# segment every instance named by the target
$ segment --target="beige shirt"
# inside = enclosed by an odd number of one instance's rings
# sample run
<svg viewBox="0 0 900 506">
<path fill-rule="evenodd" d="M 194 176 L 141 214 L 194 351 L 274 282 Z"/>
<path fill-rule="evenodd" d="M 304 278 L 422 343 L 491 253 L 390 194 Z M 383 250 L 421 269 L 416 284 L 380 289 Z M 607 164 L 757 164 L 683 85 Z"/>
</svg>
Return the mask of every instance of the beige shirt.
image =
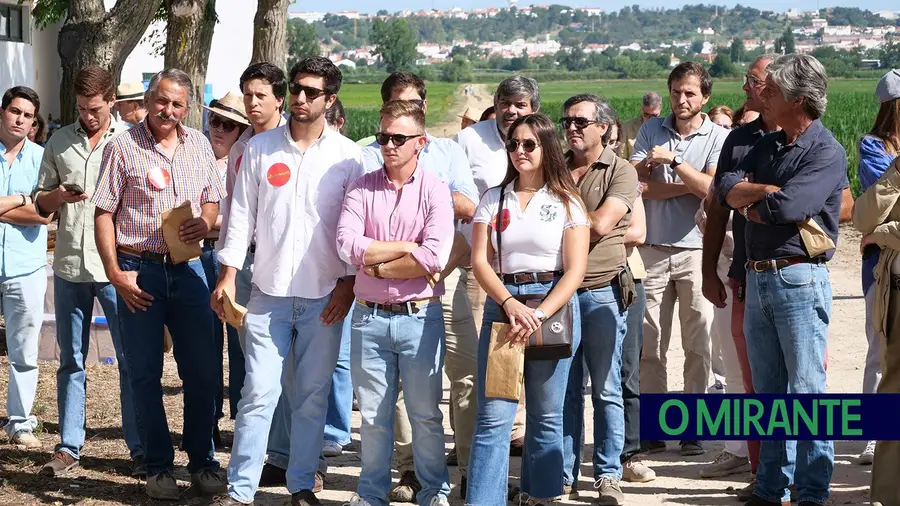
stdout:
<svg viewBox="0 0 900 506">
<path fill-rule="evenodd" d="M 110 141 L 128 130 L 130 126 L 121 122 L 113 121 L 95 147 L 91 151 L 88 134 L 78 122 L 59 128 L 48 141 L 45 147 L 35 195 L 39 192 L 55 190 L 61 184 L 78 184 L 89 197 L 94 193 L 100 171 L 102 156 L 105 147 Z M 108 282 L 96 245 L 94 231 L 95 206 L 88 200 L 62 205 L 58 211 L 59 217 L 53 265 L 54 273 L 68 282 Z M 44 217 L 51 214 L 39 210 Z"/>
<path fill-rule="evenodd" d="M 622 158 L 629 160 L 634 150 L 634 146 L 642 123 L 641 120 L 641 116 L 629 120 L 622 124 L 622 131 L 620 135 L 621 139 Z"/>
</svg>

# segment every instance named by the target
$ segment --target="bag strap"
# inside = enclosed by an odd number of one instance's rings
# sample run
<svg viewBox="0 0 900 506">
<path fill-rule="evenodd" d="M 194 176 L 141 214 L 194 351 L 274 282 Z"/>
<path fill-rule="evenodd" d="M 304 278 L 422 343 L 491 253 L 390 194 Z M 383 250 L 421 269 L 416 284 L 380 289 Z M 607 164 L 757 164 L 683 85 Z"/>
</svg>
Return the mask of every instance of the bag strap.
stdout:
<svg viewBox="0 0 900 506">
<path fill-rule="evenodd" d="M 498 262 L 499 272 L 502 276 L 503 272 L 502 263 L 502 237 L 501 232 L 502 214 L 504 209 L 505 199 L 505 191 L 506 185 L 501 187 L 501 193 L 499 202 L 495 228 L 497 247 L 497 253 L 496 251 Z"/>
</svg>

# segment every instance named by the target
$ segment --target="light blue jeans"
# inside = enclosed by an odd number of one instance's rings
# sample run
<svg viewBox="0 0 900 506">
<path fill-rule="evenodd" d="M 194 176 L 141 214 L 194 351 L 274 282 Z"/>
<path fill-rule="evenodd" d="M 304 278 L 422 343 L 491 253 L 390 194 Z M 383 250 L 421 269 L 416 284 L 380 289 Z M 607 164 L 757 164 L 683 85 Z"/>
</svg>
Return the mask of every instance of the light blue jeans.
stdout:
<svg viewBox="0 0 900 506">
<path fill-rule="evenodd" d="M 351 423 L 353 390 L 350 360 L 351 324 L 352 318 L 349 314 L 344 320 L 342 328 L 341 345 L 337 365 L 332 377 L 332 388 L 328 399 L 329 403 L 327 412 L 324 439 L 335 442 L 343 446 L 348 445 L 351 441 Z"/>
<path fill-rule="evenodd" d="M 76 283 L 54 276 L 54 302 L 57 333 L 56 338 L 60 351 L 60 365 L 57 372 L 57 389 L 59 420 L 61 441 L 54 451 L 64 451 L 76 459 L 80 459 L 80 451 L 85 441 L 85 421 L 86 381 L 85 360 L 89 347 L 95 296 L 102 308 L 112 339 L 119 376 L 120 400 L 124 438 L 132 458 L 143 454 L 137 423 L 128 367 L 126 362 L 119 324 L 117 306 L 117 294 L 114 286 L 107 282 L 100 283 L 90 282 Z"/>
<path fill-rule="evenodd" d="M 38 362 L 39 336 L 43 320 L 44 300 L 47 284 L 47 273 L 43 267 L 30 274 L 11 277 L 0 277 L 0 306 L 6 322 L 6 336 L 9 364 L 9 379 L 6 409 L 9 420 L 4 428 L 10 437 L 21 431 L 32 432 L 37 425 L 37 419 L 31 413 L 35 398 L 38 381 Z"/>
<path fill-rule="evenodd" d="M 565 483 L 571 485 L 578 481 L 584 440 L 584 415 L 585 403 L 583 389 L 586 368 L 591 380 L 594 427 L 593 479 L 606 477 L 618 480 L 622 478 L 622 467 L 620 457 L 624 449 L 625 425 L 621 372 L 623 342 L 627 329 L 626 318 L 628 313 L 621 308 L 621 293 L 618 283 L 607 287 L 582 292 L 578 295 L 581 317 L 582 339 L 573 359 L 567 389 L 564 414 Z"/>
<path fill-rule="evenodd" d="M 747 350 L 756 394 L 813 394 L 826 392 L 825 354 L 832 302 L 832 295 L 827 266 L 802 263 L 779 269 L 758 273 L 748 268 L 744 330 L 747 337 Z M 788 485 L 796 484 L 798 500 L 825 504 L 829 496 L 829 486 L 834 465 L 833 441 L 772 441 L 761 441 L 760 459 L 754 494 L 768 501 L 779 502 L 789 500 Z"/>
<path fill-rule="evenodd" d="M 521 474 L 521 490 L 536 498 L 545 499 L 561 496 L 564 481 L 563 432 L 563 412 L 570 367 L 572 362 L 571 358 L 546 361 L 526 360 L 524 375 L 526 407 L 526 432 Z M 478 413 L 469 464 L 467 496 L 467 504 L 474 506 L 494 506 L 506 504 L 508 492 L 509 444 L 518 401 L 496 398 L 485 398 L 485 379 L 492 323 L 500 320 L 502 310 L 497 302 L 488 296 L 485 302 L 482 327 L 479 340 L 477 385 L 478 393 Z M 547 294 L 556 282 L 515 285 L 506 285 L 511 295 L 528 294 Z M 580 343 L 581 318 L 577 296 L 571 298 L 573 310 L 573 348 L 577 349 Z"/>
<path fill-rule="evenodd" d="M 321 451 L 328 395 L 340 345 L 340 325 L 323 326 L 320 315 L 331 299 L 331 295 L 316 299 L 269 296 L 254 287 L 247 307 L 245 353 L 246 375 L 235 426 L 235 437 L 228 469 L 229 493 L 236 500 L 247 503 L 253 500 L 266 456 L 267 438 L 277 403 L 284 387 L 287 410 L 290 414 L 291 430 L 289 457 L 287 469 L 287 489 L 292 493 L 313 488 L 318 459 Z"/>
<path fill-rule="evenodd" d="M 444 329 L 442 304 L 437 299 L 415 314 L 391 314 L 356 303 L 353 310 L 351 329 L 351 370 L 362 421 L 360 430 L 362 463 L 357 494 L 373 506 L 389 506 L 387 498 L 391 484 L 391 463 L 394 439 L 394 417 L 399 385 L 402 379 L 407 411 L 412 429 L 415 474 L 423 487 L 416 498 L 419 505 L 428 505 L 435 496 L 449 497 L 449 472 L 445 463 L 443 418 L 440 408 L 443 391 Z"/>
</svg>

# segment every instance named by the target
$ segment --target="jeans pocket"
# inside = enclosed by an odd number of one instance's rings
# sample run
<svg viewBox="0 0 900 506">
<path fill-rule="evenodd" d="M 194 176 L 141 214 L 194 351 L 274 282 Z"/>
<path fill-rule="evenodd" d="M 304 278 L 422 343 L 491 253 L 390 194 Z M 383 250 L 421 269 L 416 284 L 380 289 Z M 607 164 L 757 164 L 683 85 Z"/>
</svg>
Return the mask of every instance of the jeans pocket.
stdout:
<svg viewBox="0 0 900 506">
<path fill-rule="evenodd" d="M 588 293 L 589 298 L 593 303 L 605 305 L 615 303 L 616 299 L 613 289 L 618 289 L 617 285 L 615 288 L 604 288 L 589 290 Z"/>
<path fill-rule="evenodd" d="M 142 262 L 140 259 L 133 257 L 119 255 L 117 261 L 118 259 L 119 266 L 122 271 L 136 272 L 140 273 Z"/>
<path fill-rule="evenodd" d="M 778 270 L 778 275 L 780 279 L 785 285 L 793 287 L 799 287 L 813 285 L 815 278 L 813 271 L 813 265 L 804 263 L 786 267 Z"/>
<path fill-rule="evenodd" d="M 373 310 L 365 306 L 361 306 L 357 304 L 352 311 L 351 328 L 356 329 L 361 329 L 368 325 L 374 318 Z"/>
</svg>

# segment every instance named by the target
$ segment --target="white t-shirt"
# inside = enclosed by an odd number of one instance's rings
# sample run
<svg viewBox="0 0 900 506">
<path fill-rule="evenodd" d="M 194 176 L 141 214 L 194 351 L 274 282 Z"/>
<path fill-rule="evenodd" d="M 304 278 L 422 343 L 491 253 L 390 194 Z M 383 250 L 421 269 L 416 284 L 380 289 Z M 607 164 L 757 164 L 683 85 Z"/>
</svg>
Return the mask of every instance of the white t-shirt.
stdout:
<svg viewBox="0 0 900 506">
<path fill-rule="evenodd" d="M 512 183 L 507 186 L 503 212 L 501 218 L 503 274 L 563 270 L 562 242 L 564 229 L 576 226 L 588 226 L 588 220 L 583 207 L 574 200 L 569 203 L 570 218 L 567 214 L 565 205 L 544 186 L 531 199 L 523 213 Z M 476 211 L 473 222 L 488 224 L 491 235 L 491 241 L 495 251 L 497 247 L 496 237 L 497 213 L 499 206 L 500 188 L 492 188 L 484 194 Z M 496 255 L 493 268 L 499 271 Z"/>
<path fill-rule="evenodd" d="M 466 154 L 476 187 L 480 199 L 488 189 L 499 185 L 505 177 L 508 164 L 508 158 L 504 143 L 497 128 L 496 119 L 492 119 L 476 123 L 459 132 L 453 138 L 463 149 Z M 472 229 L 471 225 L 460 225 L 459 229 L 471 245 L 471 237 Z"/>
</svg>

